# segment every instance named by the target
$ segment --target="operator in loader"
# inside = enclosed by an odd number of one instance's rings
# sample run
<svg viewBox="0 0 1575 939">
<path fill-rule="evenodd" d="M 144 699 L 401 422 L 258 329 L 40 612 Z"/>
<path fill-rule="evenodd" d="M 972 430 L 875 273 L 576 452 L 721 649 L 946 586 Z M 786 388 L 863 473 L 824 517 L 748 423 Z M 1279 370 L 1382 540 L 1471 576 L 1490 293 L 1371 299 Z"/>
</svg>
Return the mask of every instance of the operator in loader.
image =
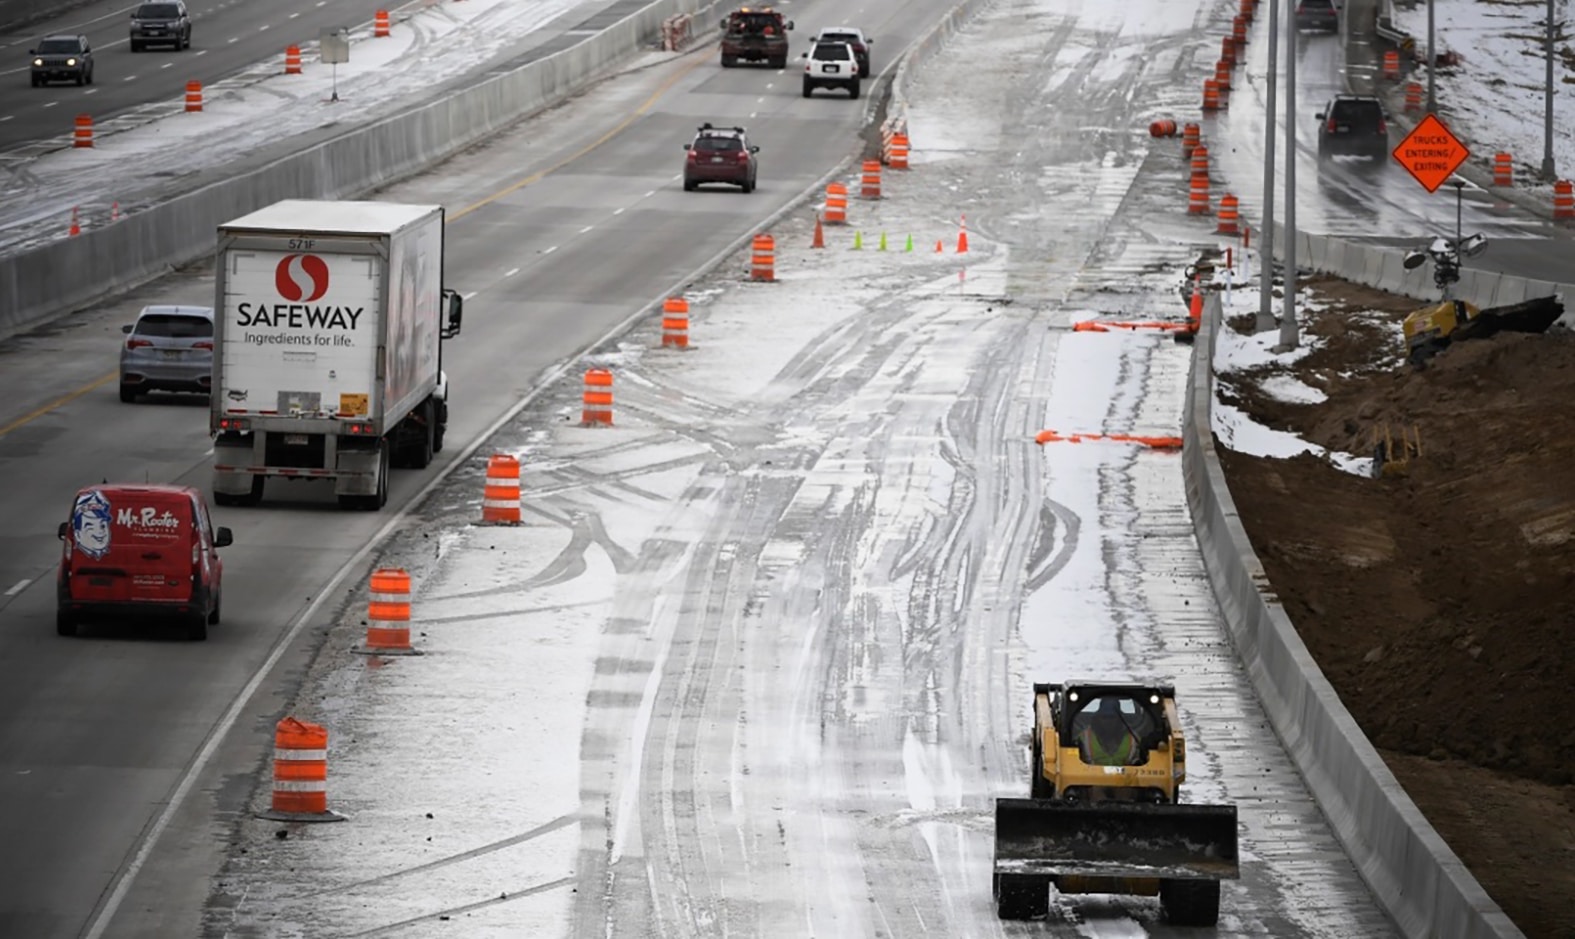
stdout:
<svg viewBox="0 0 1575 939">
<path fill-rule="evenodd" d="M 1113 766 L 1136 765 L 1144 761 L 1146 724 L 1150 721 L 1143 707 L 1135 706 L 1133 717 L 1130 721 L 1122 709 L 1122 698 L 1106 695 L 1092 701 L 1074 718 L 1073 729 L 1083 761 L 1089 764 Z"/>
</svg>

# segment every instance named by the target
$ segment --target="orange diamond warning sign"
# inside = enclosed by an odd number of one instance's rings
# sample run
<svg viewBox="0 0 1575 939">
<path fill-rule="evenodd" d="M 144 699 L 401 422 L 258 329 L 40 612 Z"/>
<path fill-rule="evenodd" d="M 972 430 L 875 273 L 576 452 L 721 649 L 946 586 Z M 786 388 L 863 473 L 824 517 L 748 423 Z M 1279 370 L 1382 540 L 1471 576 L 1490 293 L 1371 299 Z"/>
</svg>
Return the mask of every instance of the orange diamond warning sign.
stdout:
<svg viewBox="0 0 1575 939">
<path fill-rule="evenodd" d="M 1407 169 L 1430 193 L 1436 191 L 1468 157 L 1470 152 L 1435 115 L 1429 113 L 1393 151 L 1392 157 Z"/>
</svg>

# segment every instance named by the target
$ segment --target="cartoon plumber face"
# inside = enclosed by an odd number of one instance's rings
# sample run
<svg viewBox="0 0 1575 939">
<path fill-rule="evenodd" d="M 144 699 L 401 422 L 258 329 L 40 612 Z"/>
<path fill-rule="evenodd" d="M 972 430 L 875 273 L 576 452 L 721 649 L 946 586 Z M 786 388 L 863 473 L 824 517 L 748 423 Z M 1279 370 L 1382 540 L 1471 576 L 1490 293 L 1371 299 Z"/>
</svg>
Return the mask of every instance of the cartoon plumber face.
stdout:
<svg viewBox="0 0 1575 939">
<path fill-rule="evenodd" d="M 101 559 L 109 552 L 111 539 L 111 508 L 106 498 L 97 491 L 91 491 L 79 496 L 73 507 L 72 524 L 75 548 L 92 559 Z"/>
</svg>

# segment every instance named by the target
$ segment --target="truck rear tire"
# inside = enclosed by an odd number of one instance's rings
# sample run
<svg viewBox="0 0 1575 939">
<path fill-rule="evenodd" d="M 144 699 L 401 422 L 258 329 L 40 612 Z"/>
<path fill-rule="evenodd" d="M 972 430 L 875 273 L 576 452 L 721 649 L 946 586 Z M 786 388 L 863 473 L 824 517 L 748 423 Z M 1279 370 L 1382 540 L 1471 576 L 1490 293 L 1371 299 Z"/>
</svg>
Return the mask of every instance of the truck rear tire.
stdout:
<svg viewBox="0 0 1575 939">
<path fill-rule="evenodd" d="M 1220 895 L 1220 882 L 1216 880 L 1162 880 L 1160 886 L 1160 898 L 1162 907 L 1170 924 L 1185 927 L 1204 927 L 1216 925 L 1218 918 Z"/>
<path fill-rule="evenodd" d="M 1028 875 L 994 874 L 993 879 L 993 889 L 998 919 L 1005 920 L 1027 920 L 1047 916 L 1049 908 L 1049 878 Z"/>
</svg>

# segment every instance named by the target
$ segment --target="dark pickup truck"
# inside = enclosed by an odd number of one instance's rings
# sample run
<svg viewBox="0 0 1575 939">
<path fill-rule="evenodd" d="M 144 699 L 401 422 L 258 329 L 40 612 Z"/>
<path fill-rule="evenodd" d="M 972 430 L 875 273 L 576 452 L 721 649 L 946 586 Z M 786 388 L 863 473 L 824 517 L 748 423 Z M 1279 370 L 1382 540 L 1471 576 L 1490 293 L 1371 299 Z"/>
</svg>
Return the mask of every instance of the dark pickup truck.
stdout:
<svg viewBox="0 0 1575 939">
<path fill-rule="evenodd" d="M 789 44 L 787 32 L 793 29 L 793 22 L 784 18 L 782 14 L 769 7 L 759 8 L 744 7 L 734 11 L 722 20 L 721 63 L 723 67 L 735 67 L 740 61 L 764 62 L 773 68 L 785 69 L 789 56 Z"/>
</svg>

